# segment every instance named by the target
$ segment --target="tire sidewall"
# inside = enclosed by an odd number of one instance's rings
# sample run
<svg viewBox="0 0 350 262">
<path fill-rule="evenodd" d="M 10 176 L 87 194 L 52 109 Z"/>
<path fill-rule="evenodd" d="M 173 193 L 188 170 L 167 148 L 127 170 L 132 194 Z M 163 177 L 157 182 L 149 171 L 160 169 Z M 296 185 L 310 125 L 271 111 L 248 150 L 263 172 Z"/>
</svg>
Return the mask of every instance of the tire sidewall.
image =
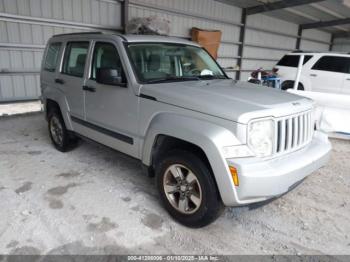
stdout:
<svg viewBox="0 0 350 262">
<path fill-rule="evenodd" d="M 63 119 L 60 113 L 55 110 L 53 110 L 48 113 L 48 129 L 49 133 L 52 143 L 56 149 L 62 152 L 66 152 L 68 150 L 69 138 L 67 130 Z M 51 120 L 53 117 L 57 118 L 60 123 L 62 127 L 62 143 L 61 145 L 56 143 L 53 138 L 52 136 L 51 129 Z"/>
<path fill-rule="evenodd" d="M 160 162 L 156 169 L 156 181 L 161 200 L 165 208 L 170 214 L 173 217 L 182 224 L 191 227 L 203 227 L 216 219 L 222 208 L 222 203 L 218 192 L 217 187 L 210 170 L 204 162 L 197 156 L 189 152 L 183 151 L 173 151 L 160 161 Z M 191 170 L 196 176 L 200 184 L 202 193 L 202 202 L 198 210 L 192 214 L 184 214 L 178 211 L 172 206 L 167 197 L 163 187 L 165 171 L 173 164 L 180 164 Z"/>
</svg>

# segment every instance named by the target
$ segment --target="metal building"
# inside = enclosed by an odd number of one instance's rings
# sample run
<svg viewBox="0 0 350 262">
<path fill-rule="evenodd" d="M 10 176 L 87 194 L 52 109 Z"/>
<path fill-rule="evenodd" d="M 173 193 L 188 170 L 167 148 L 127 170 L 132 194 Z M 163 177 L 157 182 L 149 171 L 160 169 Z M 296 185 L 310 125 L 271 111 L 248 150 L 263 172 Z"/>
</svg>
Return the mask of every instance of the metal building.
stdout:
<svg viewBox="0 0 350 262">
<path fill-rule="evenodd" d="M 271 69 L 283 54 L 298 49 L 318 51 L 326 51 L 330 49 L 342 51 L 350 51 L 349 30 L 350 8 L 347 4 L 348 0 L 294 0 L 264 1 L 270 3 L 262 4 L 263 1 L 247 0 L 111 0 L 0 0 L 0 102 L 36 99 L 40 96 L 39 77 L 40 66 L 43 50 L 47 39 L 54 34 L 82 31 L 111 31 L 122 32 L 126 21 L 134 17 L 142 17 L 154 15 L 165 17 L 171 21 L 172 27 L 172 35 L 187 38 L 191 27 L 198 27 L 208 29 L 220 29 L 223 33 L 223 37 L 218 60 L 232 78 L 245 80 L 251 71 L 259 67 Z"/>
</svg>

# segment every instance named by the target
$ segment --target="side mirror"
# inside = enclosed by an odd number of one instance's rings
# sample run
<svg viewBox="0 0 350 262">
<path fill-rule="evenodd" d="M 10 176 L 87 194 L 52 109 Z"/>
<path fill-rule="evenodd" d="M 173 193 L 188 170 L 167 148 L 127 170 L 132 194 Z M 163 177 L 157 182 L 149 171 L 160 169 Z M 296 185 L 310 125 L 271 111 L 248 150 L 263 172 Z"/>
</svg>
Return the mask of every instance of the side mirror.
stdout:
<svg viewBox="0 0 350 262">
<path fill-rule="evenodd" d="M 103 68 L 98 68 L 96 74 L 96 82 L 102 84 L 109 85 L 113 85 L 117 86 L 126 87 L 126 83 L 123 83 L 123 81 L 122 77 L 117 69 Z"/>
</svg>

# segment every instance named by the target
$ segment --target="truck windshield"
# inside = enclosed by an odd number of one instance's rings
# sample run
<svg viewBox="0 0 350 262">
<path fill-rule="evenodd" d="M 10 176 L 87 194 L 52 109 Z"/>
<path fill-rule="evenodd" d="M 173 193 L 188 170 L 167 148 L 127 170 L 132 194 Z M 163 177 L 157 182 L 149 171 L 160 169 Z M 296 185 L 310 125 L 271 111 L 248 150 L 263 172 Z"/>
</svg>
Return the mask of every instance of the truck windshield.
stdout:
<svg viewBox="0 0 350 262">
<path fill-rule="evenodd" d="M 128 45 L 129 56 L 135 72 L 140 82 L 145 83 L 152 83 L 169 82 L 184 81 L 206 79 L 226 79 L 227 77 L 215 61 L 206 51 L 201 48 L 189 45 L 166 43 L 133 43 Z"/>
</svg>

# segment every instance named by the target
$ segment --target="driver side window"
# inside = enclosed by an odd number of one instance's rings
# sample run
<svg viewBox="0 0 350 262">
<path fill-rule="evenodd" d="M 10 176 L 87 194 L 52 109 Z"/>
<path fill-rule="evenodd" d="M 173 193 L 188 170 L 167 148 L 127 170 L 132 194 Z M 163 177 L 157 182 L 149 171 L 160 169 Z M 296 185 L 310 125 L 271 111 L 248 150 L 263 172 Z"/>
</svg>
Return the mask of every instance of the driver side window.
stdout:
<svg viewBox="0 0 350 262">
<path fill-rule="evenodd" d="M 116 69 L 123 79 L 125 79 L 125 78 L 121 61 L 118 52 L 116 48 L 113 44 L 109 43 L 96 42 L 94 49 L 93 58 L 92 64 L 91 79 L 95 80 L 96 78 L 98 68 L 99 69 Z"/>
</svg>

